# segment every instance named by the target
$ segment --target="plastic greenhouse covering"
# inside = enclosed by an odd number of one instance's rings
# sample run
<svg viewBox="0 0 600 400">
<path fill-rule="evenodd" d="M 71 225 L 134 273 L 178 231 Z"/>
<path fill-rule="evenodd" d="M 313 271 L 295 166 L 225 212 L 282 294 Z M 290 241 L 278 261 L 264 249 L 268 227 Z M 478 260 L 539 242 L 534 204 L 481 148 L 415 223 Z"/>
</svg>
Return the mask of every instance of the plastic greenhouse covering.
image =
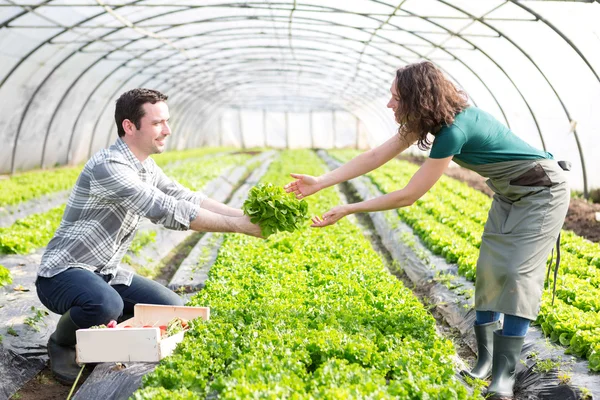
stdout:
<svg viewBox="0 0 600 400">
<path fill-rule="evenodd" d="M 0 398 L 66 398 L 68 387 L 61 385 L 59 353 L 68 354 L 93 368 L 79 369 L 81 387 L 73 386 L 74 399 L 101 399 L 252 398 L 480 398 L 504 373 L 502 347 L 496 345 L 489 388 L 484 380 L 473 380 L 460 373 L 483 354 L 475 296 L 490 289 L 484 263 L 507 275 L 505 281 L 535 282 L 511 291 L 507 297 L 541 297 L 539 310 L 521 344 L 511 389 L 515 400 L 592 400 L 600 398 L 600 0 L 0 0 L 0 209 Z M 299 194 L 290 172 L 322 176 L 398 133 L 390 91 L 398 67 L 429 60 L 469 96 L 469 103 L 491 114 L 529 144 L 572 164 L 567 177 L 572 192 L 567 213 L 565 184 L 531 181 L 533 168 L 514 179 L 503 176 L 513 188 L 537 191 L 530 204 L 544 204 L 538 229 L 530 221 L 539 211 L 512 200 L 511 216 L 524 232 L 494 232 L 501 189 L 494 198 L 482 175 L 452 166 L 425 195 L 406 207 L 379 212 L 360 212 L 326 229 L 311 229 L 327 210 L 362 209 L 342 206 L 386 197 L 389 206 L 394 192 L 411 181 L 427 153 L 411 145 L 408 156 L 391 159 L 369 173 L 317 193 L 300 203 L 283 189 Z M 58 340 L 65 325 L 40 285 L 68 261 L 59 261 L 53 273 L 45 249 L 62 252 L 61 232 L 74 214 L 73 247 L 67 267 L 83 267 L 101 274 L 114 264 L 179 294 L 187 306 L 210 307 L 210 323 L 172 318 L 178 333 L 162 321 L 141 313 L 111 332 L 138 332 L 131 346 L 112 340 L 120 354 L 112 358 L 95 340 Z M 89 157 L 116 142 L 115 102 L 124 92 L 136 88 L 156 89 L 168 95 L 171 132 L 166 151 L 138 176 L 173 198 L 162 201 L 155 191 L 115 189 L 107 203 L 84 202 L 85 179 L 72 186 Z M 201 220 L 166 181 L 159 172 L 190 189 L 237 210 L 217 216 L 227 229 L 186 222 L 184 216 Z M 151 353 L 139 343 L 151 332 L 159 358 L 131 357 L 129 350 Z M 90 226 L 107 232 L 120 223 L 114 242 L 82 230 Z M 110 262 L 82 261 L 73 254 L 110 253 Z M 390 154 L 358 157 L 365 170 Z M 238 216 L 244 214 L 261 227 L 251 232 Z M 103 355 L 81 358 L 92 347 Z M 558 208 L 567 214 L 561 229 Z M 510 334 L 497 333 L 497 344 Z M 555 226 L 552 238 L 544 226 Z"/>
<path fill-rule="evenodd" d="M 84 162 L 97 150 L 110 144 L 117 138 L 113 120 L 114 100 L 125 90 L 136 87 L 153 87 L 169 95 L 174 135 L 169 147 L 179 149 L 214 145 L 330 148 L 354 146 L 365 148 L 382 142 L 396 131 L 393 115 L 385 107 L 395 69 L 405 64 L 430 59 L 468 93 L 472 103 L 492 113 L 525 140 L 573 163 L 571 187 L 585 192 L 600 187 L 600 147 L 597 124 L 600 91 L 600 5 L 598 1 L 435 0 L 275 0 L 230 2 L 209 0 L 139 1 L 105 0 L 0 0 L 0 140 L 0 174 Z"/>
</svg>

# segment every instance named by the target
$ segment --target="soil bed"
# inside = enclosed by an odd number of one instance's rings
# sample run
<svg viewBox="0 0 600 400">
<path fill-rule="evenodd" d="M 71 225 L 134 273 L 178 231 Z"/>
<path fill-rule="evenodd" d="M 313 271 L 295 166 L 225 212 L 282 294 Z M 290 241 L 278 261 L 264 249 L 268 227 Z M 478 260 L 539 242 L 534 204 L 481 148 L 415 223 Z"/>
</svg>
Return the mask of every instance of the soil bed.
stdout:
<svg viewBox="0 0 600 400">
<path fill-rule="evenodd" d="M 21 400 L 36 400 L 40 399 L 49 400 L 62 400 L 66 399 L 71 389 L 71 386 L 67 386 L 60 383 L 54 379 L 48 366 L 46 366 L 36 377 L 28 382 L 16 393 L 10 399 Z M 91 368 L 86 368 L 82 374 L 74 392 L 78 390 L 91 372 Z"/>
</svg>

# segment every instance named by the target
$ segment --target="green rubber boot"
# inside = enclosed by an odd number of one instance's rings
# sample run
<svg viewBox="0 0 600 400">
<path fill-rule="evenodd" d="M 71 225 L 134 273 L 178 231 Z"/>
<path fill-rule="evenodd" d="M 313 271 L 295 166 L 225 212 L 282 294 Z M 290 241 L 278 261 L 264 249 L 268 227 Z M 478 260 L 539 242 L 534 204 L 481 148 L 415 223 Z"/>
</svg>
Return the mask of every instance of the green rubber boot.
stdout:
<svg viewBox="0 0 600 400">
<path fill-rule="evenodd" d="M 483 380 L 488 378 L 492 369 L 492 365 L 494 342 L 494 331 L 500 329 L 500 321 L 496 321 L 485 324 L 475 325 L 474 328 L 477 343 L 477 362 L 471 371 L 464 370 L 460 371 L 461 375 Z"/>
<path fill-rule="evenodd" d="M 71 318 L 69 310 L 60 318 L 55 331 L 50 337 L 48 344 L 48 353 L 50 361 L 50 368 L 56 380 L 65 385 L 72 385 L 76 379 L 81 367 L 76 362 L 76 349 L 75 351 L 76 338 L 75 331 L 80 328 L 75 324 Z"/>
<path fill-rule="evenodd" d="M 519 361 L 522 347 L 524 343 L 525 336 L 503 336 L 500 329 L 494 332 L 493 364 L 492 369 L 492 379 L 487 392 L 489 399 L 502 399 L 507 398 L 512 399 L 514 395 L 514 390 L 516 371 L 516 367 Z"/>
</svg>

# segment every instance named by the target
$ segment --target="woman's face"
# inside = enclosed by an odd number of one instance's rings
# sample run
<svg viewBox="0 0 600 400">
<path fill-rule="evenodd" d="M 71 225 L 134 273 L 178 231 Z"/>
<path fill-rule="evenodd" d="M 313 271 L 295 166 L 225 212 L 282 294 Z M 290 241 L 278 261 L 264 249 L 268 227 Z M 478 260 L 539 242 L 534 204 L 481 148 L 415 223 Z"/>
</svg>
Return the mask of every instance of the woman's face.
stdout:
<svg viewBox="0 0 600 400">
<path fill-rule="evenodd" d="M 395 78 L 390 88 L 391 96 L 391 97 L 387 105 L 387 108 L 391 108 L 394 112 L 395 114 L 398 107 L 400 99 L 396 89 L 397 83 L 396 85 L 396 80 Z"/>
</svg>

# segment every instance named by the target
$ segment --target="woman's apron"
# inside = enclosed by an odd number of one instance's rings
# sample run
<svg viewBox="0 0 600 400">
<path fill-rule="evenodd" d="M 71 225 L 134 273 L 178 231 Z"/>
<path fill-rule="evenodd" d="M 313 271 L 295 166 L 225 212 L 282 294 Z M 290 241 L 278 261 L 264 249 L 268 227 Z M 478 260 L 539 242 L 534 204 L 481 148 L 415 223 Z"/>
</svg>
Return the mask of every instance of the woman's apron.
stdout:
<svg viewBox="0 0 600 400">
<path fill-rule="evenodd" d="M 564 172 L 555 160 L 540 159 L 502 162 L 482 165 L 465 164 L 457 160 L 457 164 L 474 171 L 488 178 L 487 184 L 495 193 L 483 233 L 476 273 L 475 309 L 479 311 L 494 311 L 518 316 L 531 320 L 535 320 L 539 312 L 544 280 L 546 261 L 555 243 L 563 225 L 570 201 L 570 193 Z"/>
</svg>

